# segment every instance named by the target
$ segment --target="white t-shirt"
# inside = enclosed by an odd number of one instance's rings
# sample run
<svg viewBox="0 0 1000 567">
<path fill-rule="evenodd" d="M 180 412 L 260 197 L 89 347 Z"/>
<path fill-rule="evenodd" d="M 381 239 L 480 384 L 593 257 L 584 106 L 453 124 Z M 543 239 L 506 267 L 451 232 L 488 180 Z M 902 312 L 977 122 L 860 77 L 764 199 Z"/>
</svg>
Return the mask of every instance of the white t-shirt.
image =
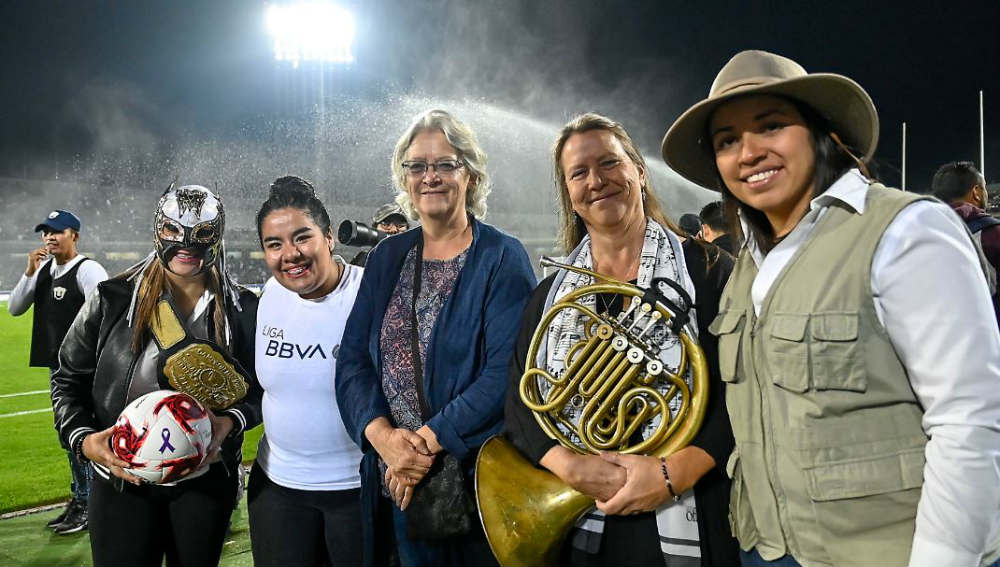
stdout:
<svg viewBox="0 0 1000 567">
<path fill-rule="evenodd" d="M 271 481 L 288 488 L 319 491 L 344 490 L 360 487 L 359 465 L 363 455 L 347 433 L 338 408 L 334 386 L 336 359 L 347 319 L 352 309 L 362 276 L 362 268 L 343 264 L 344 271 L 339 285 L 328 296 L 315 300 L 303 299 L 271 278 L 265 283 L 258 307 L 255 347 L 255 365 L 258 379 L 264 391 L 262 407 L 265 433 L 259 444 L 257 462 Z"/>
</svg>

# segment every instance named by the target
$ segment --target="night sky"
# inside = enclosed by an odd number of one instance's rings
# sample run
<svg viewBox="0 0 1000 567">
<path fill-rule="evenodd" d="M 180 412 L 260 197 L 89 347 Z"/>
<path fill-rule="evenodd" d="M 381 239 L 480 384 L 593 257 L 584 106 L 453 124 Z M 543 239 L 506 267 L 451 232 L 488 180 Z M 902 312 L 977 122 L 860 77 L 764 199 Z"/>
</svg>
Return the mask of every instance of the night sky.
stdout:
<svg viewBox="0 0 1000 567">
<path fill-rule="evenodd" d="M 356 62 L 348 67 L 302 65 L 298 70 L 273 61 L 264 25 L 265 3 L 257 1 L 56 2 L 6 1 L 1 9 L 3 18 L 0 136 L 0 176 L 46 178 L 109 146 L 134 144 L 132 138 L 107 134 L 118 126 L 139 130 L 159 143 L 190 136 L 225 143 L 227 135 L 259 120 L 277 120 L 300 111 L 321 95 L 377 98 L 399 93 L 486 101 L 556 126 L 579 112 L 594 110 L 622 121 L 649 156 L 659 156 L 659 140 L 675 117 L 706 94 L 717 71 L 736 51 L 751 48 L 767 49 L 795 59 L 809 71 L 842 73 L 858 81 L 872 95 L 882 119 L 877 160 L 881 179 L 898 187 L 901 166 L 900 123 L 905 120 L 909 130 L 907 188 L 924 189 L 938 164 L 955 159 L 978 160 L 978 90 L 985 90 L 987 176 L 991 182 L 1000 168 L 1000 87 L 996 71 L 1000 2 L 914 3 L 906 9 L 880 7 L 880 2 L 748 2 L 736 8 L 730 2 L 480 1 L 341 2 L 357 17 Z"/>
</svg>

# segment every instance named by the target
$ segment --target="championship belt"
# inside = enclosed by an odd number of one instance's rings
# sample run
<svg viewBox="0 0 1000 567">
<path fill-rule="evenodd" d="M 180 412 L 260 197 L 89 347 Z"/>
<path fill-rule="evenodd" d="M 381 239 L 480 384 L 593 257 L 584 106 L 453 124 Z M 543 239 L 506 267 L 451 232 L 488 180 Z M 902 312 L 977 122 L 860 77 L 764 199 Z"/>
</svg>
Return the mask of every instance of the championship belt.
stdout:
<svg viewBox="0 0 1000 567">
<path fill-rule="evenodd" d="M 244 377 L 247 373 L 235 359 L 216 344 L 189 336 L 169 300 L 165 298 L 158 302 L 151 323 L 153 337 L 160 351 L 158 374 L 161 387 L 173 389 L 190 395 L 212 410 L 225 409 L 246 396 L 249 387 Z M 163 384 L 164 377 L 169 384 Z"/>
</svg>

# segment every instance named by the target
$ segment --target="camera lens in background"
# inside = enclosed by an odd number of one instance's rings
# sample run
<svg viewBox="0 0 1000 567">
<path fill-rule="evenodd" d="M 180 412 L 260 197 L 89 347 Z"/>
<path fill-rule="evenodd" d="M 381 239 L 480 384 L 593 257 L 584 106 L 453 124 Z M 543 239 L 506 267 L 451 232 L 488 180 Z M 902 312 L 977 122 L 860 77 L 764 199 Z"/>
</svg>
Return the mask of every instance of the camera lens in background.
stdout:
<svg viewBox="0 0 1000 567">
<path fill-rule="evenodd" d="M 388 234 L 368 226 L 360 222 L 348 220 L 344 220 L 338 227 L 337 237 L 339 242 L 345 245 L 362 247 L 369 246 L 373 246 L 383 239 L 388 236 Z"/>
</svg>

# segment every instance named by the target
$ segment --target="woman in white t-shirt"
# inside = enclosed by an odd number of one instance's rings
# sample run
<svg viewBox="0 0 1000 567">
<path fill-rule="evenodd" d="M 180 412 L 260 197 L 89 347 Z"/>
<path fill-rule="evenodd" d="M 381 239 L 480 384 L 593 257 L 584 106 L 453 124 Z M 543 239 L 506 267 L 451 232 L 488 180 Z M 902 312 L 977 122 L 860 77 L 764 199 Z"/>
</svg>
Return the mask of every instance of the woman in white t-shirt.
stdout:
<svg viewBox="0 0 1000 567">
<path fill-rule="evenodd" d="M 248 503 L 253 557 L 256 565 L 356 565 L 361 563 L 360 479 L 358 470 L 362 455 L 345 430 L 336 401 L 334 388 L 335 364 L 341 338 L 361 280 L 362 270 L 332 255 L 334 242 L 328 213 L 308 182 L 296 176 L 277 178 L 257 216 L 258 233 L 272 277 L 265 284 L 257 315 L 256 370 L 264 392 L 262 406 L 265 431 L 250 478 Z"/>
</svg>

